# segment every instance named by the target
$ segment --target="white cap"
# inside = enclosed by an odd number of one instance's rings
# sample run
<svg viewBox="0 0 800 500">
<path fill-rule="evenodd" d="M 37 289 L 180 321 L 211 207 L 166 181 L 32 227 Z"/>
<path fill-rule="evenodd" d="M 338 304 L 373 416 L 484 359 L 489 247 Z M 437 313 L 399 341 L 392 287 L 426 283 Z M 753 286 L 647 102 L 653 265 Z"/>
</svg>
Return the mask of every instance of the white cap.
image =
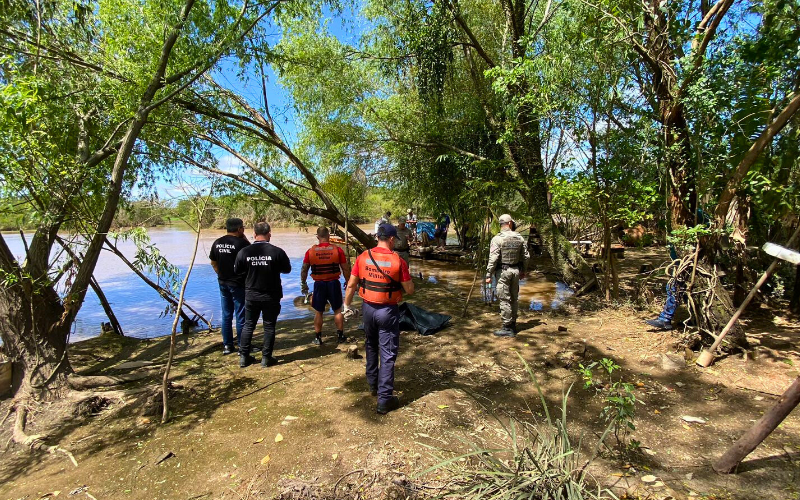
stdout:
<svg viewBox="0 0 800 500">
<path fill-rule="evenodd" d="M 502 224 L 506 224 L 514 221 L 510 214 L 502 214 L 499 218 L 499 223 Z"/>
<path fill-rule="evenodd" d="M 407 211 L 408 214 L 412 213 L 412 209 L 410 207 Z"/>
</svg>

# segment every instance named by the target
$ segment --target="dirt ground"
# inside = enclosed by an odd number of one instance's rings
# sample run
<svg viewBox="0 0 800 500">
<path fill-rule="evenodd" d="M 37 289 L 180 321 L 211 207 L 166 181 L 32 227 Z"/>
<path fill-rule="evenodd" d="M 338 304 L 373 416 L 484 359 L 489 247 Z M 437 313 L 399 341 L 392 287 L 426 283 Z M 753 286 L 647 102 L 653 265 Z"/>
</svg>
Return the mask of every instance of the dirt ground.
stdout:
<svg viewBox="0 0 800 500">
<path fill-rule="evenodd" d="M 364 376 L 364 360 L 345 357 L 347 346 L 356 344 L 363 355 L 363 335 L 352 321 L 346 327 L 352 343 L 336 346 L 331 318 L 325 319 L 326 345 L 313 347 L 310 319 L 280 322 L 276 347 L 280 364 L 263 370 L 259 364 L 240 370 L 235 356 L 222 356 L 218 331 L 179 336 L 173 373 L 172 420 L 163 426 L 158 415 L 143 416 L 138 406 L 118 401 L 87 418 L 51 423 L 32 415 L 29 432 L 45 433 L 48 442 L 72 451 L 78 463 L 77 468 L 63 454 L 37 455 L 9 444 L 8 421 L 0 438 L 6 447 L 0 461 L 0 499 L 82 498 L 109 499 L 259 499 L 278 495 L 314 498 L 314 488 L 323 484 L 345 496 L 397 498 L 435 492 L 424 487 L 444 480 L 442 471 L 418 475 L 437 461 L 431 449 L 458 450 L 464 438 L 505 445 L 500 423 L 512 417 L 527 421 L 542 416 L 537 394 L 517 353 L 531 365 L 551 408 L 555 409 L 572 383 L 568 414 L 570 435 L 593 447 L 605 426 L 600 417 L 602 398 L 583 388 L 577 365 L 608 357 L 620 365 L 622 379 L 635 385 L 636 407 L 634 439 L 641 443 L 638 450 L 606 449 L 591 467 L 593 478 L 619 495 L 637 498 L 800 499 L 800 410 L 796 410 L 741 466 L 738 474 L 722 476 L 711 471 L 710 463 L 761 416 L 798 375 L 800 363 L 800 328 L 797 321 L 762 307 L 749 311 L 743 323 L 754 348 L 750 353 L 725 357 L 706 369 L 695 367 L 690 353 L 674 351 L 675 334 L 649 331 L 643 320 L 654 315 L 664 297 L 654 280 L 655 302 L 649 309 L 635 306 L 637 273 L 642 263 L 657 261 L 663 252 L 653 249 L 630 251 L 622 262 L 623 304 L 606 308 L 594 298 L 575 299 L 553 312 L 522 311 L 516 339 L 499 339 L 490 334 L 497 324 L 497 307 L 474 301 L 466 318 L 461 317 L 465 297 L 445 283 L 417 283 L 418 292 L 409 300 L 429 310 L 453 315 L 451 326 L 430 337 L 403 331 L 395 378 L 402 408 L 385 416 L 377 415 Z M 139 361 L 153 376 L 125 388 L 158 384 L 169 339 L 142 340 L 102 337 L 71 346 L 71 358 L 79 374 L 129 373 L 143 368 L 117 368 L 122 362 Z M 685 416 L 697 417 L 706 423 L 686 422 Z M 0 403 L 3 416 L 10 401 Z M 378 470 L 388 482 L 376 481 Z M 663 354 L 676 354 L 669 363 Z"/>
</svg>

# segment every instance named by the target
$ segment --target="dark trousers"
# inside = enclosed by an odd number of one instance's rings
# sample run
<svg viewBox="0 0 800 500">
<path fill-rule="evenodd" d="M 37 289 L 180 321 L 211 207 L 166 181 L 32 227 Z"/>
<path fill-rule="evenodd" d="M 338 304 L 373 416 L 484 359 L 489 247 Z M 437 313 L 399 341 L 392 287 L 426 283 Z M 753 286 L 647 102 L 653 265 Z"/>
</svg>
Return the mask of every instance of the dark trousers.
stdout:
<svg viewBox="0 0 800 500">
<path fill-rule="evenodd" d="M 268 357 L 272 356 L 275 340 L 277 318 L 281 309 L 280 301 L 253 301 L 247 300 L 245 303 L 245 320 L 243 329 L 240 340 L 240 355 L 249 355 L 254 330 L 259 319 L 263 313 L 264 341 L 262 351 L 262 355 Z"/>
<path fill-rule="evenodd" d="M 392 398 L 394 387 L 394 367 L 399 347 L 399 309 L 397 305 L 381 305 L 364 302 L 362 308 L 366 338 L 365 350 L 366 360 L 366 377 L 370 387 L 377 387 L 379 404 L 386 403 Z"/>
</svg>

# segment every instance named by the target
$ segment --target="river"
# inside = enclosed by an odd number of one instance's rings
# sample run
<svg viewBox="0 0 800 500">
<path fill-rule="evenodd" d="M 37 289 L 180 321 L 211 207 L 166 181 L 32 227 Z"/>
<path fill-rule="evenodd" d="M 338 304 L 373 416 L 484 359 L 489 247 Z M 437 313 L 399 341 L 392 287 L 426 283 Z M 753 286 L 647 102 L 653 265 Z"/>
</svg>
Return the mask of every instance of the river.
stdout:
<svg viewBox="0 0 800 500">
<path fill-rule="evenodd" d="M 95 271 L 95 276 L 112 306 L 126 336 L 145 338 L 167 335 L 171 329 L 172 315 L 164 314 L 167 305 L 155 290 L 146 285 L 113 254 L 103 251 Z M 294 228 L 273 228 L 271 242 L 285 250 L 291 261 L 292 273 L 282 276 L 284 292 L 280 319 L 310 317 L 314 312 L 307 306 L 296 307 L 293 301 L 300 293 L 300 270 L 305 252 L 316 240 L 314 233 Z M 223 231 L 202 231 L 196 260 L 187 288 L 185 301 L 217 326 L 220 316 L 219 293 L 215 274 L 209 263 L 208 255 L 213 242 Z M 475 274 L 474 269 L 467 266 L 441 262 L 412 259 L 410 265 L 411 275 L 433 283 L 440 283 L 457 292 L 468 292 Z M 174 227 L 148 229 L 151 240 L 168 260 L 179 268 L 182 277 L 189 266 L 195 234 L 189 229 Z M 561 283 L 553 283 L 540 279 L 522 280 L 520 288 L 520 308 L 544 310 L 556 307 L 573 292 Z M 70 341 L 78 341 L 99 335 L 101 322 L 108 321 L 95 293 L 90 289 L 73 326 Z M 20 235 L 7 233 L 2 235 L 16 257 L 22 258 L 24 249 Z M 117 247 L 130 259 L 134 258 L 135 246 L 132 242 L 121 242 Z M 479 281 L 473 294 L 473 300 L 483 300 Z M 372 231 L 371 225 L 363 228 Z"/>
</svg>

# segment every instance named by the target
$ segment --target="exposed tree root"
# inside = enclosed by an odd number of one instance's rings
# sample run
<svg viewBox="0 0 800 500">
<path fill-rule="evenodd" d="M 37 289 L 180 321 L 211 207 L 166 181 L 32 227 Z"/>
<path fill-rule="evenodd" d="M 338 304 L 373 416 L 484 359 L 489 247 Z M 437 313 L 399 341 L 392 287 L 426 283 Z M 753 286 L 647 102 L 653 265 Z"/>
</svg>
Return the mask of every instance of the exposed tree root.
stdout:
<svg viewBox="0 0 800 500">
<path fill-rule="evenodd" d="M 71 388 L 79 391 L 103 387 L 107 387 L 140 380 L 144 379 L 152 375 L 152 371 L 144 370 L 134 373 L 110 376 L 73 376 L 69 378 L 68 382 Z"/>
<path fill-rule="evenodd" d="M 29 435 L 25 433 L 25 429 L 28 411 L 27 407 L 21 402 L 17 402 L 14 406 L 16 413 L 16 419 L 12 434 L 12 439 L 15 443 L 35 451 L 43 451 L 51 454 L 60 453 L 64 453 L 77 468 L 78 464 L 73 454 L 70 451 L 58 446 L 46 445 L 44 441 L 45 436 L 41 435 Z"/>
</svg>

